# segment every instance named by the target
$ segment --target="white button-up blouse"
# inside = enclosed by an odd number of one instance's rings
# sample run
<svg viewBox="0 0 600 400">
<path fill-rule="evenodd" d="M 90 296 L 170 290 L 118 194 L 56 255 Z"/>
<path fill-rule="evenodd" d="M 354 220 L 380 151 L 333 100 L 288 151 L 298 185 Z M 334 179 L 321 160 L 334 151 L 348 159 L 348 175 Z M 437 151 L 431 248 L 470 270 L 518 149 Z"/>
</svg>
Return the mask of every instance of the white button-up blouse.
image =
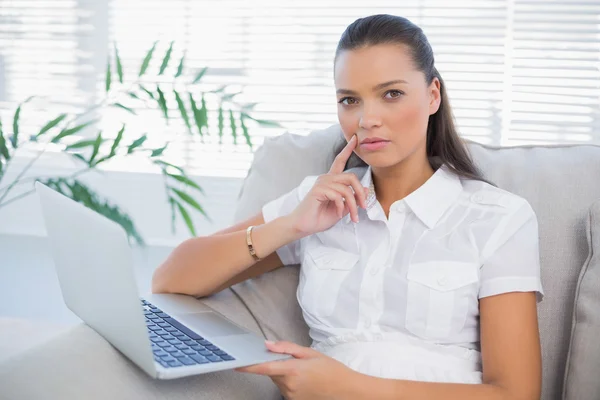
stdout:
<svg viewBox="0 0 600 400">
<path fill-rule="evenodd" d="M 327 230 L 308 236 L 279 248 L 276 252 L 285 265 L 301 264 L 297 298 L 314 344 L 343 335 L 366 333 L 370 335 L 383 335 L 387 332 L 402 332 L 433 343 L 457 345 L 474 349 L 479 347 L 479 314 L 478 299 L 507 292 L 537 291 L 539 302 L 543 295 L 540 274 L 537 219 L 529 203 L 522 198 L 484 182 L 459 178 L 443 165 L 418 189 L 403 199 L 392 203 L 387 219 L 381 205 L 371 193 L 367 210 L 359 208 L 359 223 L 353 223 L 348 215 Z M 308 176 L 296 188 L 265 205 L 262 209 L 265 222 L 291 213 L 316 182 L 317 176 Z M 372 187 L 371 167 L 359 167 L 347 170 L 356 174 L 364 187 Z"/>
</svg>

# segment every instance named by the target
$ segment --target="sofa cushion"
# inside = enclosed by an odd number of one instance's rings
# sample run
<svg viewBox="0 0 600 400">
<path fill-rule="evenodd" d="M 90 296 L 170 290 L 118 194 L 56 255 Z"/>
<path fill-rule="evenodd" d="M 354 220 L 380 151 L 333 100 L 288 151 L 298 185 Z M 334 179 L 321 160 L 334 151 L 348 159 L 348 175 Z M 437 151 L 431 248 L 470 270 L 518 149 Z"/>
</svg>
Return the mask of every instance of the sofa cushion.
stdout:
<svg viewBox="0 0 600 400">
<path fill-rule="evenodd" d="M 468 142 L 473 157 L 487 178 L 502 188 L 528 199 L 538 217 L 542 281 L 546 295 L 539 305 L 539 317 L 543 355 L 543 399 L 554 399 L 560 397 L 567 356 L 575 291 L 579 273 L 587 255 L 585 236 L 585 219 L 590 206 L 600 195 L 600 147 L 591 145 L 536 146 L 506 147 L 501 148 Z M 258 213 L 264 204 L 297 186 L 305 176 L 326 173 L 335 155 L 333 149 L 345 142 L 338 124 L 305 136 L 287 133 L 277 137 L 267 139 L 258 150 L 238 197 L 238 204 L 234 219 L 240 221 Z M 252 284 L 244 283 L 233 288 L 247 303 L 261 325 L 266 325 L 266 316 L 271 321 L 279 321 L 276 327 L 269 321 L 269 328 L 274 336 L 287 338 L 292 330 L 301 336 L 306 334 L 307 326 L 293 313 L 290 318 L 286 311 L 298 307 L 295 293 L 298 275 L 290 273 L 282 277 L 297 280 L 291 283 L 279 283 L 280 289 L 271 287 L 271 280 L 260 279 Z M 260 299 L 268 296 L 273 290 L 278 297 L 277 307 Z M 282 299 L 280 287 L 286 287 L 289 292 Z M 281 270 L 271 272 L 279 275 Z"/>
<path fill-rule="evenodd" d="M 576 293 L 569 353 L 565 375 L 564 400 L 580 400 L 598 398 L 600 393 L 600 381 L 597 376 L 600 371 L 600 341 L 598 337 L 600 330 L 600 200 L 591 207 L 587 223 L 587 235 L 589 250 L 589 254 L 580 274 Z"/>
<path fill-rule="evenodd" d="M 46 342 L 17 355 L 0 364 L 0 399 L 38 400 L 105 399 L 123 400 L 142 399 L 194 399 L 201 400 L 224 399 L 281 399 L 281 393 L 268 377 L 238 372 L 231 370 L 166 381 L 152 379 L 85 324 L 80 324 Z M 244 305 L 230 290 L 225 290 L 203 301 L 232 320 L 249 329 L 260 334 L 260 330 Z"/>
</svg>

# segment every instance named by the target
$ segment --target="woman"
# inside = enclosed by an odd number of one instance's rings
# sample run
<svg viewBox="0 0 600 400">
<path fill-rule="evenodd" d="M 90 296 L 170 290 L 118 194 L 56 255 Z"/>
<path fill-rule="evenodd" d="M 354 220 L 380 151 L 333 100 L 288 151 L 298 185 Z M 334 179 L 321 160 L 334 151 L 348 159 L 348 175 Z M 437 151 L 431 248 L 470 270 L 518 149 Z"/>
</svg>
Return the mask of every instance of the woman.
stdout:
<svg viewBox="0 0 600 400">
<path fill-rule="evenodd" d="M 402 17 L 378 15 L 357 20 L 345 30 L 337 48 L 334 65 L 339 122 L 347 142 L 326 175 L 307 177 L 296 189 L 265 205 L 257 216 L 211 236 L 192 239 L 180 245 L 154 275 L 153 290 L 206 296 L 244 280 L 285 265 L 302 263 L 297 296 L 314 343 L 309 349 L 288 342 L 266 343 L 269 350 L 294 355 L 294 359 L 241 368 L 237 371 L 269 375 L 288 399 L 536 399 L 540 397 L 541 363 L 536 304 L 543 294 L 540 280 L 536 215 L 524 199 L 492 186 L 482 178 L 456 132 L 443 81 L 435 67 L 432 50 L 422 30 Z M 200 271 L 197 258 L 211 268 Z M 357 167 L 345 169 L 351 156 Z"/>
</svg>

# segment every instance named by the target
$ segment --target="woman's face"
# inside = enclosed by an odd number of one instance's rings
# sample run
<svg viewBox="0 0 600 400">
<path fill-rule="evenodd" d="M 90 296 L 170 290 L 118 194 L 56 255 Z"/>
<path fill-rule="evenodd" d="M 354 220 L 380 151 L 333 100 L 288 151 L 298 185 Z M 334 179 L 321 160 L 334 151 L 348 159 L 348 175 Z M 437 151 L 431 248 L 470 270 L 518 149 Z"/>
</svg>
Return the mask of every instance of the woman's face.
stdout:
<svg viewBox="0 0 600 400">
<path fill-rule="evenodd" d="M 426 138 L 428 117 L 438 111 L 440 99 L 439 81 L 436 77 L 428 86 L 424 74 L 415 69 L 407 48 L 397 45 L 377 45 L 354 50 L 341 52 L 338 56 L 334 69 L 339 121 L 347 141 L 356 133 L 360 144 L 354 149 L 358 156 L 369 165 L 376 167 L 386 167 L 398 164 L 412 155 L 426 157 Z M 369 138 L 380 138 L 388 141 L 378 144 L 364 145 L 362 141 Z"/>
</svg>

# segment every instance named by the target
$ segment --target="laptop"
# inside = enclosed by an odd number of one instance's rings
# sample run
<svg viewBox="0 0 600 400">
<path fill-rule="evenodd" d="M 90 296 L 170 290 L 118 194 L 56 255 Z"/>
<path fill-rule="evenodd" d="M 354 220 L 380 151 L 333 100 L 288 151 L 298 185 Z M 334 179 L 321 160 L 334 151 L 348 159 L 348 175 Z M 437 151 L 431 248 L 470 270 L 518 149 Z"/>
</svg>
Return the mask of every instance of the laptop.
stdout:
<svg viewBox="0 0 600 400">
<path fill-rule="evenodd" d="M 169 294 L 150 294 L 140 297 L 136 283 L 131 249 L 125 232 L 121 226 L 37 181 L 35 187 L 39 198 L 62 294 L 67 307 L 123 354 L 150 376 L 157 379 L 171 379 L 240 367 L 270 361 L 288 359 L 289 355 L 273 353 L 266 349 L 263 338 L 235 323 L 192 296 Z"/>
</svg>

